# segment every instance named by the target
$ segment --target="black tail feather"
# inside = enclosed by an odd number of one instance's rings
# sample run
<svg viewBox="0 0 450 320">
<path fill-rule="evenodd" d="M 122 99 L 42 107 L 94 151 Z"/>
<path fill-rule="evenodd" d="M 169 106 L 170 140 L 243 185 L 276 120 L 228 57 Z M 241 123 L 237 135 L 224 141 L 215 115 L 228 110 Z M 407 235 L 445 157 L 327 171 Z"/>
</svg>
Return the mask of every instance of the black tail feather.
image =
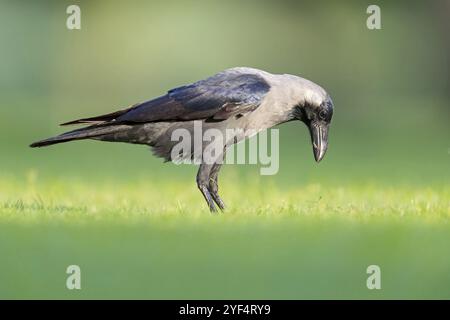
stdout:
<svg viewBox="0 0 450 320">
<path fill-rule="evenodd" d="M 48 146 L 61 143 L 68 142 L 74 140 L 75 140 L 75 138 L 69 139 L 64 139 L 56 137 L 52 137 L 54 138 L 51 138 L 35 142 L 29 145 L 31 148 L 42 147 Z"/>
<path fill-rule="evenodd" d="M 132 105 L 132 106 L 126 109 L 121 110 L 114 112 L 98 116 L 86 118 L 84 118 L 60 124 L 62 126 L 78 124 L 89 124 L 100 123 L 104 122 L 113 121 L 118 117 L 124 114 L 134 107 L 136 105 Z"/>
<path fill-rule="evenodd" d="M 32 143 L 30 147 L 34 148 L 37 147 L 43 147 L 56 144 L 77 140 L 81 140 L 93 138 L 113 133 L 124 130 L 129 129 L 129 126 L 125 125 L 99 124 L 67 132 L 60 135 Z"/>
</svg>

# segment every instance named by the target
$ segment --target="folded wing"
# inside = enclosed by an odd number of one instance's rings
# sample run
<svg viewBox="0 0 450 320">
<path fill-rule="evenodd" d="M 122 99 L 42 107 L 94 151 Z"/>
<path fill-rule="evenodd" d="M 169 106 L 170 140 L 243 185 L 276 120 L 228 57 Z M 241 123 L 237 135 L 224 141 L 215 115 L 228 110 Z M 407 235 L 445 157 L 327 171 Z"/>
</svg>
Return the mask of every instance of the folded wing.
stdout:
<svg viewBox="0 0 450 320">
<path fill-rule="evenodd" d="M 233 116 L 243 115 L 256 109 L 270 89 L 270 85 L 259 75 L 232 71 L 224 71 L 204 80 L 195 83 L 170 90 L 167 94 L 158 98 L 135 105 L 127 109 L 100 116 L 72 121 L 64 124 L 95 123 L 101 122 L 128 123 L 138 123 L 168 121 L 183 121 L 207 119 L 214 121 L 221 121 Z"/>
</svg>

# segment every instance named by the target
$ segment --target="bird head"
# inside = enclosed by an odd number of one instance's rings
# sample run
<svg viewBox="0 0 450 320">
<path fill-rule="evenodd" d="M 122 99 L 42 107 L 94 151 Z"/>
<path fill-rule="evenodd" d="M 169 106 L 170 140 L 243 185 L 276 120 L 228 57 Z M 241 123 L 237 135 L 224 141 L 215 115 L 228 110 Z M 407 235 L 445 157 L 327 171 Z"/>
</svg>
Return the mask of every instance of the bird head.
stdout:
<svg viewBox="0 0 450 320">
<path fill-rule="evenodd" d="M 301 78 L 297 78 L 301 80 L 301 86 L 297 84 L 298 91 L 296 97 L 297 98 L 293 114 L 294 118 L 299 120 L 306 124 L 310 132 L 314 156 L 316 161 L 319 162 L 323 159 L 328 147 L 328 135 L 330 124 L 332 119 L 334 106 L 330 96 L 319 86 L 311 82 Z"/>
<path fill-rule="evenodd" d="M 308 127 L 310 132 L 313 149 L 314 156 L 316 161 L 319 162 L 323 159 L 328 147 L 328 134 L 331 121 L 333 113 L 333 104 L 329 96 L 328 99 L 323 102 L 319 106 L 308 105 L 303 108 L 304 112 L 304 116 L 302 120 Z"/>
</svg>

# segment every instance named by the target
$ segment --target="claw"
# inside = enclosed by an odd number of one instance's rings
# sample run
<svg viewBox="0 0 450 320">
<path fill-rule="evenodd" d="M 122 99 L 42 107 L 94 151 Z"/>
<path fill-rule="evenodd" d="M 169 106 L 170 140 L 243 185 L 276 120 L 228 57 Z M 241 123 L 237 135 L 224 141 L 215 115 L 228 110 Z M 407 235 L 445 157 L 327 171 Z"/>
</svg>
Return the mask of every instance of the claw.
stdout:
<svg viewBox="0 0 450 320">
<path fill-rule="evenodd" d="M 203 184 L 199 184 L 198 187 L 201 192 L 203 195 L 208 205 L 210 210 L 212 213 L 216 213 L 217 211 L 217 210 L 212 199 L 211 194 L 207 187 Z"/>
</svg>

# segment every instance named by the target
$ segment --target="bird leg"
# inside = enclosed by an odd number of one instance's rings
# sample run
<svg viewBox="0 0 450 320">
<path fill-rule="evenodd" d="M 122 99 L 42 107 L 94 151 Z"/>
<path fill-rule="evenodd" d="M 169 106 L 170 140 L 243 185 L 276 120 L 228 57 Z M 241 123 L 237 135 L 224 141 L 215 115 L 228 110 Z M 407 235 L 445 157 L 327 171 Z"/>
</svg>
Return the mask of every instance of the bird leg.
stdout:
<svg viewBox="0 0 450 320">
<path fill-rule="evenodd" d="M 197 175 L 197 183 L 198 187 L 202 193 L 208 205 L 211 212 L 217 212 L 216 207 L 214 203 L 215 202 L 222 212 L 225 208 L 225 205 L 218 193 L 218 174 L 222 165 L 222 161 L 211 164 L 201 164 Z M 225 153 L 225 151 L 221 156 L 223 161 Z"/>
<path fill-rule="evenodd" d="M 211 194 L 212 197 L 217 205 L 222 211 L 225 210 L 225 205 L 223 201 L 220 197 L 218 193 L 218 174 L 222 164 L 218 163 L 215 163 L 212 167 L 211 169 L 209 183 L 209 190 Z"/>
<path fill-rule="evenodd" d="M 208 205 L 211 212 L 213 213 L 218 212 L 216 208 L 209 189 L 210 175 L 211 170 L 213 166 L 214 165 L 206 164 L 201 164 L 198 171 L 197 176 L 197 184 L 199 189 L 203 195 Z"/>
</svg>

